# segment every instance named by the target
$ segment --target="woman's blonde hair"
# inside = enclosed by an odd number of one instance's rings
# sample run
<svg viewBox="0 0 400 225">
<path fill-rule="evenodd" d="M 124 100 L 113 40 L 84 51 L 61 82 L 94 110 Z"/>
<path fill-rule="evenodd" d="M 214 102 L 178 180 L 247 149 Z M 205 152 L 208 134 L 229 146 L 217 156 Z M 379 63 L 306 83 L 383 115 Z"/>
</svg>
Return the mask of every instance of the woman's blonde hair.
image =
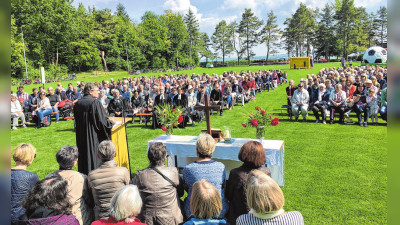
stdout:
<svg viewBox="0 0 400 225">
<path fill-rule="evenodd" d="M 212 184 L 207 181 L 203 179 L 194 183 L 192 189 L 192 193 L 190 201 L 190 210 L 194 217 L 200 219 L 209 219 L 219 215 L 222 209 L 222 202 L 220 194 L 216 188 Z"/>
<path fill-rule="evenodd" d="M 200 134 L 196 142 L 196 149 L 202 156 L 206 156 L 211 157 L 211 156 L 215 149 L 215 141 L 210 134 L 203 133 L 201 134 Z"/>
<path fill-rule="evenodd" d="M 19 162 L 25 165 L 30 165 L 33 161 L 35 157 L 36 153 L 36 149 L 33 145 L 24 143 L 20 144 L 15 148 L 13 155 L 13 158 L 15 162 Z"/>
<path fill-rule="evenodd" d="M 284 202 L 284 198 L 283 193 L 278 184 L 270 177 L 264 173 L 259 170 L 252 170 L 249 174 L 247 180 L 247 187 L 246 191 L 247 203 L 249 207 L 258 213 L 264 213 L 262 214 L 268 213 L 272 211 L 277 211 L 283 208 Z"/>
</svg>

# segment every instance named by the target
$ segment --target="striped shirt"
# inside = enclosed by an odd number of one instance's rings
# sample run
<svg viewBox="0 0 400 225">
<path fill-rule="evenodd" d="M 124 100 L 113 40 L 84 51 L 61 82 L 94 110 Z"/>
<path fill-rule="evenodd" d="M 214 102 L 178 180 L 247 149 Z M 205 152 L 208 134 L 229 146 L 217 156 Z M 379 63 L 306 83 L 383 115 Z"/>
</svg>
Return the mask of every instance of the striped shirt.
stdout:
<svg viewBox="0 0 400 225">
<path fill-rule="evenodd" d="M 238 225 L 304 225 L 304 222 L 303 217 L 301 213 L 296 211 L 290 211 L 292 212 L 287 212 L 286 214 L 270 219 L 261 219 L 257 217 L 256 217 L 252 214 L 246 214 L 242 215 L 237 218 L 236 223 Z"/>
</svg>

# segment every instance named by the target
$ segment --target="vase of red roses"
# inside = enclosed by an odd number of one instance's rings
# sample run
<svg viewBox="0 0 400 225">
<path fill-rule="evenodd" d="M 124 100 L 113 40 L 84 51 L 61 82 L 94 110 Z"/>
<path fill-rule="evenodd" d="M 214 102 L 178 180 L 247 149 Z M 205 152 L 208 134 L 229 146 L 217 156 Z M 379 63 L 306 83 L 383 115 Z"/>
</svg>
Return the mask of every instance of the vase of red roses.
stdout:
<svg viewBox="0 0 400 225">
<path fill-rule="evenodd" d="M 251 126 L 256 128 L 256 138 L 261 142 L 264 140 L 265 132 L 266 127 L 271 126 L 276 126 L 280 123 L 278 118 L 272 118 L 271 114 L 265 109 L 265 110 L 260 107 L 256 106 L 258 107 L 255 107 L 256 112 L 254 113 L 250 113 L 247 122 L 242 124 L 243 127 Z"/>
<path fill-rule="evenodd" d="M 180 106 L 174 109 L 171 105 L 166 104 L 166 105 L 157 106 L 155 107 L 157 114 L 157 119 L 158 121 L 161 125 L 161 129 L 165 132 L 169 139 L 172 136 L 173 132 L 173 128 L 178 126 L 179 124 L 183 122 L 182 110 Z"/>
</svg>

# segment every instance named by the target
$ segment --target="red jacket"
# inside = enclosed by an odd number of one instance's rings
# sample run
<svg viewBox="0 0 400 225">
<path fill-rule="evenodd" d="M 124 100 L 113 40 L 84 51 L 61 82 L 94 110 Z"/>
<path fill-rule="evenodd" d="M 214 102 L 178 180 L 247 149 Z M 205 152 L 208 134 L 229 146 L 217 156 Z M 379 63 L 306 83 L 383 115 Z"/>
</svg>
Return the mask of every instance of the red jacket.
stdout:
<svg viewBox="0 0 400 225">
<path fill-rule="evenodd" d="M 102 219 L 92 222 L 92 224 L 90 225 L 112 225 L 110 224 L 117 225 L 123 225 L 127 224 L 132 225 L 145 225 L 147 224 L 141 223 L 139 219 L 135 218 L 133 222 L 127 223 L 126 223 L 123 221 L 116 221 L 114 218 L 110 217 L 107 219 Z"/>
</svg>

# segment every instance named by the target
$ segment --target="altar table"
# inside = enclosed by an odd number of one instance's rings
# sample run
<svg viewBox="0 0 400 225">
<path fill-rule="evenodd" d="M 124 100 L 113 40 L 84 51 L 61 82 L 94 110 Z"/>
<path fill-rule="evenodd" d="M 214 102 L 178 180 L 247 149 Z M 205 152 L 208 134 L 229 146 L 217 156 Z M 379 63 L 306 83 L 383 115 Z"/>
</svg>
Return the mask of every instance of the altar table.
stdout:
<svg viewBox="0 0 400 225">
<path fill-rule="evenodd" d="M 197 136 L 184 136 L 172 135 L 171 137 L 167 137 L 167 135 L 162 135 L 153 139 L 148 142 L 148 149 L 151 143 L 160 142 L 166 144 L 168 154 L 167 161 L 168 166 L 178 167 L 178 169 L 182 169 L 186 165 L 197 160 L 196 151 L 196 144 Z M 266 154 L 266 166 L 270 169 L 272 178 L 281 186 L 284 186 L 284 141 L 280 140 L 263 140 L 263 144 Z M 234 168 L 238 167 L 243 164 L 238 158 L 238 154 L 243 144 L 254 139 L 232 138 L 231 143 L 225 143 L 222 141 L 216 144 L 216 149 L 212 155 L 212 159 L 223 163 L 226 168 L 227 178 L 229 175 L 229 171 Z"/>
</svg>

